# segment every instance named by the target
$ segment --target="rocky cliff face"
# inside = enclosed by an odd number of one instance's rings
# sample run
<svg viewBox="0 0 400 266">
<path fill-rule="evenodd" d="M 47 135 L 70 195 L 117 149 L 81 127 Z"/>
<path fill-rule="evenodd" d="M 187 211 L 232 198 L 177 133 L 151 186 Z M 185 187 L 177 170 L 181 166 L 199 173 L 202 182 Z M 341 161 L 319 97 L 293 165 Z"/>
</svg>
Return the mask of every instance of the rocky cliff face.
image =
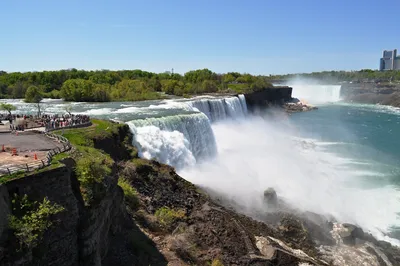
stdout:
<svg viewBox="0 0 400 266">
<path fill-rule="evenodd" d="M 271 105 L 283 105 L 284 103 L 292 100 L 292 88 L 285 86 L 274 86 L 276 87 L 266 88 L 262 90 L 246 94 L 245 95 L 246 102 L 248 107 L 250 111 L 260 108 L 265 108 Z"/>
<path fill-rule="evenodd" d="M 362 103 L 373 104 L 377 104 L 388 105 L 396 107 L 400 107 L 400 85 L 390 84 L 363 83 L 362 83 L 349 83 L 341 85 L 341 97 L 344 101 Z"/>
<path fill-rule="evenodd" d="M 117 184 L 118 180 L 116 172 L 107 178 L 106 182 L 107 189 L 103 199 L 90 206 L 85 206 L 82 197 L 78 180 L 74 173 L 75 161 L 71 159 L 65 159 L 65 166 L 13 180 L 4 184 L 0 185 L 0 265 L 102 265 L 102 261 L 108 253 L 112 236 L 124 230 L 120 222 L 127 215 L 125 209 L 123 191 Z M 8 215 L 12 213 L 11 198 L 27 195 L 30 201 L 42 202 L 45 197 L 52 202 L 61 206 L 66 210 L 55 215 L 53 225 L 45 234 L 39 246 L 34 248 L 30 253 L 18 254 L 19 247 L 8 226 Z M 129 149 L 119 152 L 125 140 L 130 140 L 129 126 L 125 126 L 110 138 L 105 138 L 95 143 L 96 147 L 109 151 L 111 156 L 117 158 L 125 158 L 130 151 Z"/>
<path fill-rule="evenodd" d="M 29 265 L 101 265 L 102 258 L 107 254 L 109 244 L 108 237 L 118 226 L 113 224 L 123 212 L 123 192 L 117 185 L 116 179 L 111 182 L 105 197 L 96 206 L 84 207 L 77 180 L 73 174 L 70 167 L 64 166 L 56 169 L 12 181 L 0 187 L 0 205 L 2 205 L 0 216 L 2 220 L 0 226 L 1 240 L 0 245 L 3 250 L 3 258 L 0 257 L 0 265 L 16 265 L 20 264 Z M 26 194 L 33 201 L 42 201 L 45 196 L 51 201 L 64 207 L 66 210 L 56 215 L 54 226 L 44 234 L 43 240 L 37 248 L 33 249 L 32 254 L 24 254 L 23 258 L 8 257 L 14 252 L 10 249 L 18 248 L 13 238 L 10 237 L 10 233 L 4 226 L 7 221 L 7 214 L 12 213 L 9 199 L 15 195 L 22 196 Z"/>
<path fill-rule="evenodd" d="M 40 246 L 30 254 L 25 254 L 24 257 L 16 261 L 14 256 L 12 257 L 6 256 L 13 254 L 13 249 L 18 248 L 15 243 L 8 230 L 3 230 L 1 238 L 3 241 L 0 245 L 5 251 L 5 257 L 0 264 L 9 265 L 14 265 L 28 263 L 35 265 L 48 265 L 52 264 L 63 265 L 77 265 L 79 258 L 79 250 L 77 249 L 78 237 L 79 212 L 78 203 L 73 191 L 71 184 L 71 170 L 66 167 L 63 167 L 35 175 L 30 178 L 23 178 L 15 180 L 1 186 L 1 193 L 0 198 L 6 198 L 10 199 L 17 195 L 29 195 L 29 199 L 33 201 L 42 201 L 45 196 L 51 201 L 59 204 L 64 207 L 68 211 L 58 214 L 56 218 L 59 222 L 57 226 L 46 232 L 46 234 Z M 10 213 L 12 212 L 10 203 L 8 201 L 6 212 Z"/>
</svg>

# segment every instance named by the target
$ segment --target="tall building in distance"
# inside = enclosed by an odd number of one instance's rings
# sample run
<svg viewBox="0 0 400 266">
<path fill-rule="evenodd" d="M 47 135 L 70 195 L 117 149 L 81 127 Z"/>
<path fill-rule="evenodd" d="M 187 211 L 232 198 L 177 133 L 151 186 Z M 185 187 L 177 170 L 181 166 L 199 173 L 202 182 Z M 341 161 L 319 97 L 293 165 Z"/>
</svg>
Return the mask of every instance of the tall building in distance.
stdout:
<svg viewBox="0 0 400 266">
<path fill-rule="evenodd" d="M 380 60 L 380 66 L 379 70 L 381 71 L 390 70 L 400 70 L 400 56 L 397 56 L 397 49 L 393 49 L 395 50 L 384 50 L 383 52 L 383 56 Z"/>
</svg>

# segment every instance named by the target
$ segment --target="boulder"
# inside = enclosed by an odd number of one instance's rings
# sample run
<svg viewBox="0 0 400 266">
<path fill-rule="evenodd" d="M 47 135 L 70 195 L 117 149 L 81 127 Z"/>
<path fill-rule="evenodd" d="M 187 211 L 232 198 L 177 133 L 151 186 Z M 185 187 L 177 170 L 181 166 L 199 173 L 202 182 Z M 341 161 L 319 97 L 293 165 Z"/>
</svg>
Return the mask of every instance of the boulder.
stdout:
<svg viewBox="0 0 400 266">
<path fill-rule="evenodd" d="M 339 233 L 342 239 L 344 244 L 350 245 L 354 245 L 358 242 L 360 242 L 357 240 L 364 240 L 364 232 L 361 228 L 349 223 L 344 223 L 343 226 L 346 229 Z"/>
<path fill-rule="evenodd" d="M 278 199 L 276 191 L 272 188 L 270 187 L 264 191 L 264 202 L 267 204 L 268 208 L 276 208 L 278 203 Z"/>
</svg>

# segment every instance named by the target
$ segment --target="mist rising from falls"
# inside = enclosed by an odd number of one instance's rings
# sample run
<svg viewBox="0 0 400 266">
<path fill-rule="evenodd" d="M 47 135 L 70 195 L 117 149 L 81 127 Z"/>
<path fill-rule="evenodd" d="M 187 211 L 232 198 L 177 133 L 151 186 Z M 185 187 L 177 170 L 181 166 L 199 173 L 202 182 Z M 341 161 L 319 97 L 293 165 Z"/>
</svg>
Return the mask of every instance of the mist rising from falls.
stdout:
<svg viewBox="0 0 400 266">
<path fill-rule="evenodd" d="M 293 88 L 292 97 L 297 98 L 308 103 L 315 104 L 319 104 L 337 102 L 340 100 L 340 93 L 341 85 L 326 85 L 318 84 L 318 82 L 314 81 L 298 79 L 295 79 L 285 84 Z"/>
<path fill-rule="evenodd" d="M 269 187 L 275 188 L 279 197 L 296 208 L 322 214 L 332 215 L 341 222 L 348 222 L 357 224 L 379 236 L 388 231 L 391 226 L 400 222 L 397 213 L 399 209 L 399 195 L 395 188 L 389 186 L 367 189 L 361 188 L 357 182 L 360 172 L 365 170 L 362 165 L 353 164 L 349 170 L 350 161 L 319 149 L 318 144 L 305 146 L 300 142 L 293 139 L 296 131 L 289 125 L 283 125 L 282 121 L 274 122 L 264 120 L 258 117 L 249 117 L 245 120 L 232 122 L 227 121 L 212 126 L 218 145 L 218 158 L 178 171 L 180 175 L 195 184 L 211 189 L 224 195 L 229 199 L 239 203 L 243 210 L 259 212 L 266 212 L 262 196 L 264 190 Z"/>
</svg>

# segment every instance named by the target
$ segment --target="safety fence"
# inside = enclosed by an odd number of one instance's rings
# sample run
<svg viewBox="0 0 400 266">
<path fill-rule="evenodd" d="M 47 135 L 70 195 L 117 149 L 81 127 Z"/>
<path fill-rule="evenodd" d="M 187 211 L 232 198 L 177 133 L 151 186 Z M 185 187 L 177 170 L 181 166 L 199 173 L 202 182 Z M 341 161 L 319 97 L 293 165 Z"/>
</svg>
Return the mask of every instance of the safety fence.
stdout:
<svg viewBox="0 0 400 266">
<path fill-rule="evenodd" d="M 58 135 L 50 133 L 44 133 L 47 137 L 61 144 L 59 147 L 52 149 L 48 151 L 45 158 L 40 160 L 36 158 L 35 162 L 31 163 L 15 165 L 0 166 L 0 175 L 9 175 L 20 172 L 28 172 L 45 167 L 51 164 L 52 158 L 56 155 L 60 153 L 65 152 L 71 149 L 72 147 L 69 141 L 65 137 Z"/>
</svg>

